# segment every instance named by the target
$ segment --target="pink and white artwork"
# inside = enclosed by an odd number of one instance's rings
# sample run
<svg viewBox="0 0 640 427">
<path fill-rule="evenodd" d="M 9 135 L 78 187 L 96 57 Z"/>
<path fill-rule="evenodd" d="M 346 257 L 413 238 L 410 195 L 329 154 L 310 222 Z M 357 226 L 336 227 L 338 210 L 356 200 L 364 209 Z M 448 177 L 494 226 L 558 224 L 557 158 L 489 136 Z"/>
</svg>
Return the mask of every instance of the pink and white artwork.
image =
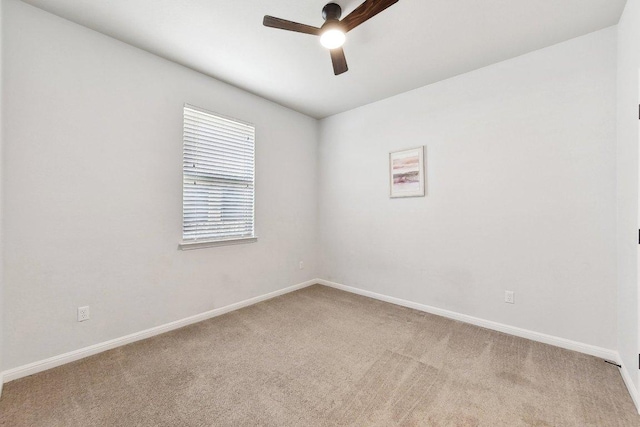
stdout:
<svg viewBox="0 0 640 427">
<path fill-rule="evenodd" d="M 424 171 L 424 147 L 390 153 L 390 195 L 392 198 L 401 197 L 413 197 L 425 195 Z"/>
</svg>

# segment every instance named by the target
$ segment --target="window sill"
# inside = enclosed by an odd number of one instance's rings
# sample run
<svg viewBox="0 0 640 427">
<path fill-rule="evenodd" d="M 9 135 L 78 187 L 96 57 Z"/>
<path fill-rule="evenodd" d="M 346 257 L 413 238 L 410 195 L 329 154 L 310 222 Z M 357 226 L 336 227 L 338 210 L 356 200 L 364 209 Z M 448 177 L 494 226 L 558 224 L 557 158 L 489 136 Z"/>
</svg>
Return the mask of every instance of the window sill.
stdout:
<svg viewBox="0 0 640 427">
<path fill-rule="evenodd" d="M 238 238 L 222 240 L 202 241 L 182 242 L 178 245 L 178 249 L 183 251 L 187 250 L 191 250 L 205 248 L 222 246 L 244 244 L 253 243 L 257 242 L 258 238 L 256 237 L 248 237 L 246 238 Z"/>
</svg>

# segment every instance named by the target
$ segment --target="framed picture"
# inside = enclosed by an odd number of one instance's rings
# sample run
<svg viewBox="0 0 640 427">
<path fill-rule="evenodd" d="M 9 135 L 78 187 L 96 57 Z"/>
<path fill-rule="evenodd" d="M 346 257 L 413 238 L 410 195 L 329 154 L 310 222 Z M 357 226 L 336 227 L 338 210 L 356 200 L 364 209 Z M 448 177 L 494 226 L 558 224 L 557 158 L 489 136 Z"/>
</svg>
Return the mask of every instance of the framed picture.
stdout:
<svg viewBox="0 0 640 427">
<path fill-rule="evenodd" d="M 390 197 L 392 198 L 425 196 L 425 188 L 424 147 L 418 147 L 401 151 L 391 152 L 389 156 L 390 166 Z"/>
</svg>

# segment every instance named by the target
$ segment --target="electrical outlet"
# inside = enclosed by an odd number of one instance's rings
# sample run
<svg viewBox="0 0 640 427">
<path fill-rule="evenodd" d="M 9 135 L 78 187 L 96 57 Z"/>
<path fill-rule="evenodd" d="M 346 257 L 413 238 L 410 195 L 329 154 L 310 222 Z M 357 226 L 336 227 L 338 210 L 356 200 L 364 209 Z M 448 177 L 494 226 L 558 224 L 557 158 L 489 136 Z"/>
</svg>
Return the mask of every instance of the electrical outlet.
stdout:
<svg viewBox="0 0 640 427">
<path fill-rule="evenodd" d="M 515 304 L 514 297 L 514 292 L 512 291 L 505 291 L 505 303 Z"/>
<path fill-rule="evenodd" d="M 78 307 L 77 314 L 77 322 L 81 322 L 89 320 L 90 317 L 89 306 L 86 306 L 82 307 Z"/>
<path fill-rule="evenodd" d="M 300 270 L 304 269 L 304 263 L 305 262 L 301 261 L 299 263 L 299 268 Z"/>
</svg>

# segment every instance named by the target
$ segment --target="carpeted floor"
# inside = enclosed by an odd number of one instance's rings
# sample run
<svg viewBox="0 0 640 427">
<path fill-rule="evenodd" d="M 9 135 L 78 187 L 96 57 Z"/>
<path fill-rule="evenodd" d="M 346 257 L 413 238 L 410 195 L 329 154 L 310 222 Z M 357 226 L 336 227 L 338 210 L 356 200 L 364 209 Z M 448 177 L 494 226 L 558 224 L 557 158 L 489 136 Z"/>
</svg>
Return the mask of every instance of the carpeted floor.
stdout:
<svg viewBox="0 0 640 427">
<path fill-rule="evenodd" d="M 245 309 L 6 384 L 0 406 L 0 426 L 344 426 L 640 426 L 640 421 L 617 368 L 596 358 L 320 286 L 313 286 Z"/>
</svg>

